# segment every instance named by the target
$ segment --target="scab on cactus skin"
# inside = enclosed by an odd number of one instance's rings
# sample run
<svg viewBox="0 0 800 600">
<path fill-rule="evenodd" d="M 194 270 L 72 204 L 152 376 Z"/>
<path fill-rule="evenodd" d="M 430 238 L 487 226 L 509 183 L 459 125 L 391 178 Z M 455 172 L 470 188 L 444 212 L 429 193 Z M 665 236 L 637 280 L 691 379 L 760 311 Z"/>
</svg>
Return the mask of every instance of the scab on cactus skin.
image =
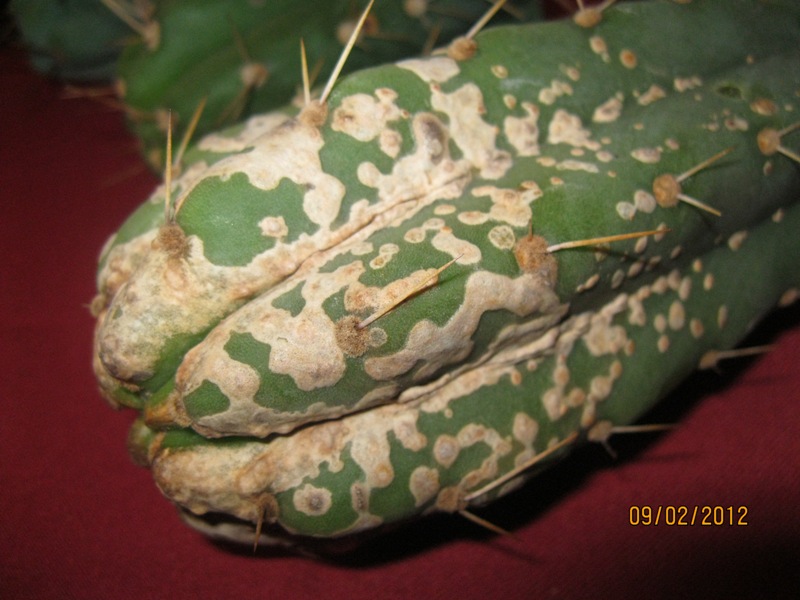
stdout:
<svg viewBox="0 0 800 600">
<path fill-rule="evenodd" d="M 251 541 L 257 528 L 262 541 L 344 536 L 437 511 L 460 512 L 513 490 L 527 477 L 610 428 L 635 421 L 709 355 L 735 346 L 758 318 L 784 299 L 797 297 L 800 175 L 789 150 L 800 97 L 800 9 L 795 2 L 698 0 L 616 3 L 590 28 L 567 21 L 490 29 L 474 37 L 475 53 L 457 59 L 447 52 L 363 71 L 336 83 L 320 120 L 275 113 L 205 138 L 187 156 L 189 167 L 174 185 L 176 238 L 154 216 L 164 190 L 131 218 L 101 258 L 95 367 L 104 392 L 113 403 L 134 406 L 143 413 L 130 438 L 131 453 L 150 468 L 161 491 L 184 510 L 190 524 L 209 534 Z M 683 193 L 707 203 L 719 216 L 683 202 L 663 207 L 653 195 L 654 180 L 678 172 Z M 624 238 L 575 249 L 561 243 L 620 234 Z M 765 127 L 779 133 L 782 152 L 763 150 Z"/>
</svg>

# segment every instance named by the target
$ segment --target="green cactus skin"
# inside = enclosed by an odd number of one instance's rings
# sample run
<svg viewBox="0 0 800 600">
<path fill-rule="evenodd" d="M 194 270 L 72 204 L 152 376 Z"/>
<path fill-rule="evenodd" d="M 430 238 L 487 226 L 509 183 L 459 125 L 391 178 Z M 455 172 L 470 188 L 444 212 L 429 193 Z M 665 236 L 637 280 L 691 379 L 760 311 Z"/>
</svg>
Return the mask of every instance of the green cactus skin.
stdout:
<svg viewBox="0 0 800 600">
<path fill-rule="evenodd" d="M 571 22 L 498 28 L 478 35 L 476 55 L 455 59 L 445 54 L 362 71 L 336 84 L 322 125 L 311 105 L 296 117 L 279 112 L 201 141 L 174 191 L 178 199 L 174 223 L 162 227 L 163 189 L 126 224 L 101 257 L 95 367 L 106 396 L 143 412 L 129 439 L 133 455 L 151 467 L 161 491 L 191 515 L 229 514 L 224 535 L 237 538 L 247 522 L 272 524 L 269 536 L 343 536 L 434 511 L 458 511 L 490 500 L 520 485 L 521 477 L 484 491 L 485 487 L 557 443 L 565 445 L 540 465 L 550 464 L 586 439 L 603 439 L 611 425 L 633 422 L 714 351 L 734 347 L 766 310 L 796 297 L 800 175 L 789 158 L 760 150 L 758 132 L 793 124 L 800 90 L 800 8 L 793 2 L 698 0 L 691 3 L 654 2 L 614 5 L 595 28 L 583 29 Z M 681 182 L 685 192 L 722 211 L 719 218 L 684 203 L 664 208 L 652 196 L 653 181 L 664 173 L 681 174 L 728 148 L 730 153 Z M 542 252 L 547 244 L 643 230 L 661 230 L 657 236 L 613 243 L 612 248 Z M 354 327 L 455 259 L 436 281 L 363 329 Z"/>
<path fill-rule="evenodd" d="M 168 110 L 172 111 L 176 134 L 181 135 L 198 105 L 205 99 L 205 107 L 196 132 L 202 134 L 244 119 L 249 115 L 277 108 L 296 96 L 301 82 L 301 69 L 298 40 L 304 38 L 311 65 L 323 60 L 318 80 L 327 77 L 332 70 L 350 29 L 367 2 L 355 3 L 349 0 L 331 0 L 321 3 L 288 1 L 254 2 L 247 0 L 162 0 L 156 3 L 153 22 L 158 24 L 158 41 L 143 39 L 127 47 L 119 62 L 119 85 L 133 131 L 140 138 L 147 161 L 158 171 L 162 170 Z M 485 0 L 435 0 L 431 2 L 410 2 L 398 0 L 383 0 L 374 5 L 365 34 L 346 63 L 346 70 L 350 71 L 418 54 L 435 34 L 442 44 L 465 32 L 486 8 Z M 526 0 L 514 12 L 524 19 L 539 18 L 538 2 Z"/>
<path fill-rule="evenodd" d="M 82 82 L 111 81 L 115 73 L 116 62 L 122 50 L 123 43 L 130 32 L 127 26 L 117 18 L 97 0 L 12 0 L 9 7 L 30 54 L 32 66 L 40 72 L 64 80 Z"/>
</svg>

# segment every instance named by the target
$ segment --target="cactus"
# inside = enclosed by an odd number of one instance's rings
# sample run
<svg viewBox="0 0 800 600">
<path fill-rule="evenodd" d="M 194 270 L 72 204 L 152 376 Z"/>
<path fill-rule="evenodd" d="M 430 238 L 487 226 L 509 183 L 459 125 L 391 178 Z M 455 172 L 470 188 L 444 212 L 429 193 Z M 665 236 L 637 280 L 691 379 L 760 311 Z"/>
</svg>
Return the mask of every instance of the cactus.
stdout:
<svg viewBox="0 0 800 600">
<path fill-rule="evenodd" d="M 32 64 L 38 71 L 59 78 L 72 81 L 110 81 L 115 73 L 116 62 L 122 50 L 123 43 L 129 32 L 127 27 L 96 0 L 63 0 L 56 2 L 49 0 L 12 0 L 9 7 L 25 44 L 29 50 Z"/>
<path fill-rule="evenodd" d="M 204 133 L 236 122 L 252 114 L 276 108 L 290 101 L 298 90 L 300 69 L 298 40 L 304 37 L 312 63 L 319 63 L 321 78 L 329 74 L 353 24 L 358 16 L 355 4 L 348 0 L 339 0 L 320 3 L 277 1 L 256 3 L 245 0 L 238 0 L 221 3 L 214 0 L 160 0 L 148 21 L 148 32 L 157 29 L 157 35 L 142 35 L 138 42 L 127 46 L 119 62 L 119 88 L 133 132 L 140 138 L 145 156 L 157 170 L 162 166 L 167 110 L 175 114 L 177 131 L 181 133 L 197 105 L 205 99 L 205 107 L 197 132 Z M 347 63 L 347 69 L 352 70 L 417 54 L 434 38 L 443 43 L 464 32 L 486 7 L 485 0 L 439 0 L 416 2 L 385 0 L 375 6 L 361 40 Z M 539 16 L 538 3 L 528 0 L 513 13 L 521 18 L 530 19 Z"/>
<path fill-rule="evenodd" d="M 291 540 L 349 535 L 436 511 L 463 512 L 506 493 L 586 440 L 604 441 L 616 426 L 636 420 L 697 366 L 711 364 L 739 342 L 764 312 L 796 298 L 800 177 L 791 144 L 800 87 L 800 7 L 788 0 L 698 0 L 687 2 L 651 1 L 610 6 L 585 26 L 572 21 L 499 27 L 453 43 L 435 56 L 360 71 L 337 83 L 329 95 L 298 110 L 270 113 L 202 140 L 188 155 L 183 176 L 158 190 L 109 243 L 101 256 L 94 369 L 109 401 L 141 411 L 128 443 L 135 459 L 151 468 L 158 486 L 199 530 L 233 539 Z"/>
</svg>

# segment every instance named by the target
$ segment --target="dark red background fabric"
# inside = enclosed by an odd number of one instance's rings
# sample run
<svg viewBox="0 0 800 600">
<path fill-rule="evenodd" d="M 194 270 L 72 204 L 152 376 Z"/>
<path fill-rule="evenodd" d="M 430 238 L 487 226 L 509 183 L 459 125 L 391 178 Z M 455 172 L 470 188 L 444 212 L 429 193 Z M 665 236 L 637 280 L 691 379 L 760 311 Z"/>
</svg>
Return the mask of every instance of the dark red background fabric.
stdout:
<svg viewBox="0 0 800 600">
<path fill-rule="evenodd" d="M 0 188 L 2 196 L 0 286 L 2 412 L 0 422 L 0 598 L 147 598 L 459 598 L 800 598 L 800 422 L 798 418 L 800 315 L 798 307 L 778 311 L 747 343 L 775 342 L 777 348 L 767 356 L 724 364 L 724 374 L 701 373 L 667 399 L 648 422 L 679 422 L 678 428 L 664 433 L 611 438 L 620 458 L 613 462 L 600 446 L 591 447 L 481 515 L 513 532 L 513 538 L 492 535 L 454 515 L 430 519 L 376 540 L 361 551 L 329 562 L 267 552 L 236 551 L 210 542 L 181 524 L 174 509 L 159 493 L 146 470 L 131 464 L 123 443 L 133 413 L 112 411 L 98 395 L 90 367 L 92 321 L 87 306 L 93 296 L 95 260 L 105 239 L 158 182 L 146 171 L 119 113 L 91 99 L 65 99 L 63 88 L 32 73 L 19 51 L 0 50 Z M 630 505 L 747 506 L 747 526 L 633 526 L 628 523 Z"/>
</svg>

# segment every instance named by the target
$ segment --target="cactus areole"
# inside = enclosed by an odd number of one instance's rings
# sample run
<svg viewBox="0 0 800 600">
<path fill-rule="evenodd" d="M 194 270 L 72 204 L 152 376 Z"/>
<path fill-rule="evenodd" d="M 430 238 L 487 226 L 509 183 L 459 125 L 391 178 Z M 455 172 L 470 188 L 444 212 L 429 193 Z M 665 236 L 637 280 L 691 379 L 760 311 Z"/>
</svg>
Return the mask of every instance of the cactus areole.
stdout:
<svg viewBox="0 0 800 600">
<path fill-rule="evenodd" d="M 94 370 L 109 402 L 141 412 L 128 440 L 133 457 L 151 469 L 158 486 L 194 526 L 208 534 L 252 542 L 257 530 L 263 541 L 344 536 L 438 511 L 463 511 L 508 492 L 537 470 L 560 460 L 577 444 L 606 437 L 614 425 L 632 423 L 702 362 L 737 344 L 762 314 L 797 297 L 800 284 L 800 166 L 791 158 L 800 141 L 792 126 L 800 117 L 800 5 L 793 0 L 698 0 L 615 3 L 589 28 L 572 21 L 493 28 L 431 56 L 365 70 L 338 81 L 324 104 L 254 117 L 243 125 L 207 136 L 187 153 L 165 218 L 163 185 L 109 240 L 100 259 Z M 568 242 L 650 231 L 649 235 L 572 247 Z"/>
</svg>

